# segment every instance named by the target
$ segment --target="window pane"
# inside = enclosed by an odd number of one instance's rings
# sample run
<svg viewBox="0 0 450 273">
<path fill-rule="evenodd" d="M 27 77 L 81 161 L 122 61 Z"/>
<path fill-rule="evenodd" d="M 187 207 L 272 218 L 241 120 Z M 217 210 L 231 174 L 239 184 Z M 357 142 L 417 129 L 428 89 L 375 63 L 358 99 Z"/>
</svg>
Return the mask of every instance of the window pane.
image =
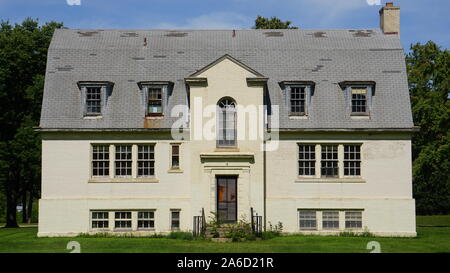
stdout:
<svg viewBox="0 0 450 273">
<path fill-rule="evenodd" d="M 86 113 L 89 114 L 100 114 L 101 112 L 101 87 L 86 87 Z"/>
<path fill-rule="evenodd" d="M 322 149 L 321 154 L 321 176 L 324 177 L 338 177 L 338 145 L 322 145 L 321 148 Z"/>
<path fill-rule="evenodd" d="M 299 211 L 300 229 L 309 230 L 313 230 L 317 228 L 316 211 L 310 210 L 301 210 Z"/>
<path fill-rule="evenodd" d="M 304 145 L 302 144 L 298 146 L 299 148 L 299 175 L 302 176 L 311 176 L 315 175 L 315 145 Z"/>
<path fill-rule="evenodd" d="M 108 177 L 109 175 L 109 145 L 93 145 L 92 148 L 92 166 L 91 164 L 92 170 L 92 176 L 95 177 Z"/>
<path fill-rule="evenodd" d="M 346 211 L 345 214 L 345 228 L 349 229 L 356 228 L 362 228 L 362 212 L 360 211 Z"/>
<path fill-rule="evenodd" d="M 344 145 L 344 175 L 347 176 L 360 176 L 361 174 L 361 156 L 360 152 L 361 148 L 361 145 Z"/>
<path fill-rule="evenodd" d="M 148 114 L 155 114 L 162 113 L 162 89 L 160 88 L 149 88 L 148 91 L 148 105 L 147 103 L 148 109 Z"/>
<path fill-rule="evenodd" d="M 322 225 L 323 229 L 339 229 L 339 212 L 337 211 L 323 211 L 322 214 Z"/>
<path fill-rule="evenodd" d="M 236 146 L 236 114 L 235 103 L 230 99 L 223 99 L 218 103 L 217 116 L 217 124 L 218 122 L 217 131 L 217 142 L 218 146 Z"/>
<path fill-rule="evenodd" d="M 352 114 L 353 113 L 366 113 L 367 111 L 367 105 L 366 107 L 367 101 L 367 89 L 356 88 L 352 88 L 351 101 Z"/>
<path fill-rule="evenodd" d="M 171 163 L 173 168 L 178 168 L 179 166 L 179 145 L 172 145 L 172 163 Z"/>
<path fill-rule="evenodd" d="M 291 114 L 302 115 L 304 115 L 306 111 L 305 112 L 306 106 L 306 94 L 305 87 L 291 87 L 290 90 L 290 105 L 291 109 L 290 110 Z"/>
<path fill-rule="evenodd" d="M 130 145 L 116 145 L 115 150 L 116 148 L 115 155 L 115 175 L 119 177 L 128 177 L 132 175 L 132 146 Z"/>
<path fill-rule="evenodd" d="M 136 174 L 140 177 L 150 176 L 154 176 L 155 170 L 154 148 L 154 144 L 148 144 L 146 145 L 138 145 L 138 162 L 137 160 L 138 166 L 138 174 Z"/>
</svg>

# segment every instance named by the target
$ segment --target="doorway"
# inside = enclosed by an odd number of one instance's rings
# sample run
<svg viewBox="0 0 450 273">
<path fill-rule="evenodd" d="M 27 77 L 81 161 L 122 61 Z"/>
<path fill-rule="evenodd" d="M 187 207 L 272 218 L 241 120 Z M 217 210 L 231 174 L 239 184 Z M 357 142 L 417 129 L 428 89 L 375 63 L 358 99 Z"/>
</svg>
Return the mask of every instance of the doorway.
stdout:
<svg viewBox="0 0 450 273">
<path fill-rule="evenodd" d="M 237 176 L 217 176 L 217 192 L 216 196 L 217 200 L 217 216 L 220 222 L 225 223 L 237 222 Z"/>
</svg>

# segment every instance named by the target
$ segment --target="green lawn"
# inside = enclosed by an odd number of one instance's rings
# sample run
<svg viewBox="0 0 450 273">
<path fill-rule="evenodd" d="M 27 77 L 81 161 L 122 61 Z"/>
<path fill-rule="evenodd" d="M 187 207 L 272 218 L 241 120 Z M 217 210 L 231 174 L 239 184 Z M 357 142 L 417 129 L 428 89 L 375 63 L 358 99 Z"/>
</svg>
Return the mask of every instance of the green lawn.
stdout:
<svg viewBox="0 0 450 273">
<path fill-rule="evenodd" d="M 65 248 L 68 242 L 74 240 L 80 243 L 82 252 L 180 252 L 267 252 L 292 252 L 296 253 L 325 252 L 368 253 L 366 246 L 369 241 L 379 241 L 382 253 L 395 252 L 450 252 L 450 215 L 443 218 L 439 216 L 424 218 L 419 216 L 417 222 L 423 225 L 431 225 L 437 222 L 440 227 L 417 227 L 418 237 L 414 238 L 377 238 L 355 237 L 323 236 L 306 236 L 298 235 L 284 236 L 268 240 L 231 243 L 217 243 L 201 240 L 190 241 L 177 239 L 155 238 L 103 238 L 87 237 L 65 238 L 36 238 L 37 229 L 30 227 L 14 229 L 0 229 L 0 252 L 70 252 Z"/>
</svg>

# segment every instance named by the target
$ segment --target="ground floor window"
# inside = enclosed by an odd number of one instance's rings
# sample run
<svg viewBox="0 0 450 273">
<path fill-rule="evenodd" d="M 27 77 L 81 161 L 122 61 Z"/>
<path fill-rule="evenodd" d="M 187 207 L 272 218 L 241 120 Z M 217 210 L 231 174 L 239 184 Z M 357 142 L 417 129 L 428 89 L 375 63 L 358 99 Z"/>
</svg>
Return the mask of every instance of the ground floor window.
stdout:
<svg viewBox="0 0 450 273">
<path fill-rule="evenodd" d="M 300 210 L 299 213 L 300 225 L 300 229 L 307 230 L 315 230 L 317 227 L 316 211 L 312 210 Z"/>
<path fill-rule="evenodd" d="M 155 225 L 154 221 L 155 219 L 154 215 L 155 215 L 154 211 L 139 211 L 138 214 L 138 229 L 154 229 Z"/>
<path fill-rule="evenodd" d="M 109 213 L 104 211 L 92 211 L 91 216 L 91 225 L 92 229 L 107 229 L 109 226 Z"/>
<path fill-rule="evenodd" d="M 345 214 L 345 228 L 348 229 L 358 228 L 362 228 L 362 212 L 360 211 L 346 211 Z"/>
<path fill-rule="evenodd" d="M 115 212 L 115 229 L 131 229 L 132 227 L 132 213 L 128 211 L 124 212 Z"/>
<path fill-rule="evenodd" d="M 307 208 L 298 210 L 299 220 L 299 230 L 333 230 L 356 229 L 361 229 L 363 226 L 363 217 L 362 219 L 363 209 L 351 209 L 347 210 L 331 209 L 312 209 Z"/>
<path fill-rule="evenodd" d="M 180 226 L 180 210 L 171 210 L 171 229 L 174 230 L 179 230 Z"/>
</svg>

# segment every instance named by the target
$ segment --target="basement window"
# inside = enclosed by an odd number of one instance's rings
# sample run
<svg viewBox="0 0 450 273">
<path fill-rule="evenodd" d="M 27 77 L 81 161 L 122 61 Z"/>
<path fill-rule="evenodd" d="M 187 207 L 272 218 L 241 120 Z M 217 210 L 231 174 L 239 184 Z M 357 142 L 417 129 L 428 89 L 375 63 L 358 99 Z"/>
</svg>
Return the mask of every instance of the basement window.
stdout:
<svg viewBox="0 0 450 273">
<path fill-rule="evenodd" d="M 115 229 L 131 229 L 132 227 L 132 213 L 129 211 L 125 211 L 127 212 L 115 212 Z"/>
<path fill-rule="evenodd" d="M 345 228 L 348 229 L 358 229 L 362 228 L 362 212 L 360 211 L 345 211 Z"/>
<path fill-rule="evenodd" d="M 316 211 L 312 210 L 299 210 L 299 221 L 300 229 L 303 230 L 316 230 L 317 228 L 317 224 Z"/>
<path fill-rule="evenodd" d="M 138 214 L 138 226 L 137 224 L 138 229 L 154 229 L 155 225 L 154 220 L 155 222 L 155 212 L 153 211 L 139 211 Z"/>
<path fill-rule="evenodd" d="M 339 229 L 339 211 L 323 211 L 322 214 L 322 225 L 323 229 Z"/>
<path fill-rule="evenodd" d="M 92 229 L 108 229 L 109 225 L 109 212 L 105 211 L 92 211 L 91 214 L 91 225 Z"/>
</svg>

